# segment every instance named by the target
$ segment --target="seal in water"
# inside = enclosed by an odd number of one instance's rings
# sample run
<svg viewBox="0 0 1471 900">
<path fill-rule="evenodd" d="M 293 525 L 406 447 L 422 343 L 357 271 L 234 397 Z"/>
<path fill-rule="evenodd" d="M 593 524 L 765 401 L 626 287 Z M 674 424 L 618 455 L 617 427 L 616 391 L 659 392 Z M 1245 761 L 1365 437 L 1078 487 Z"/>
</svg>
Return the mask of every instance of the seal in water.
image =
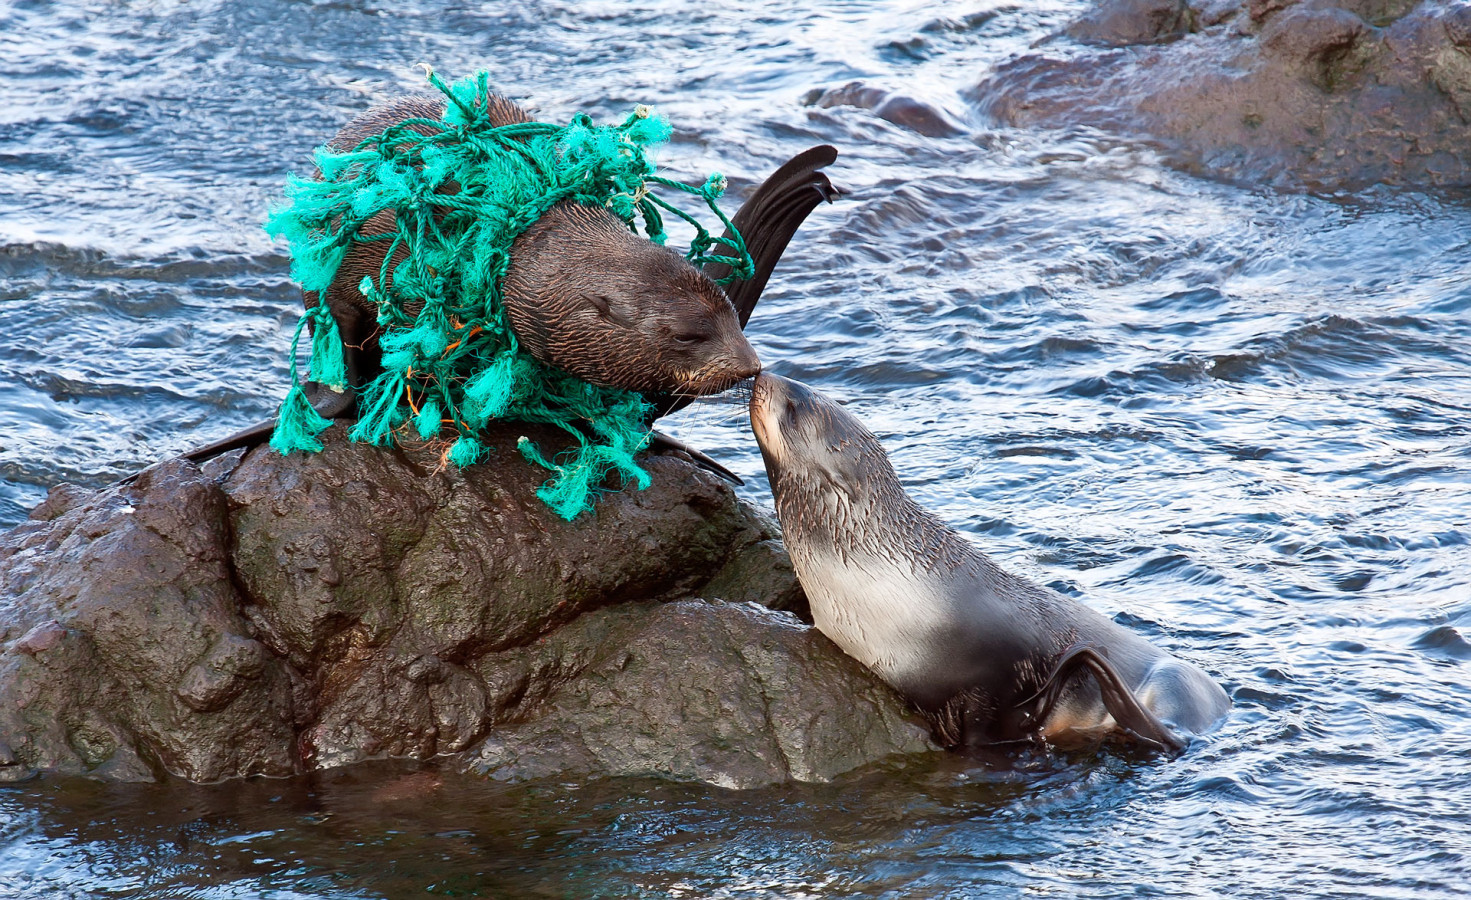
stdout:
<svg viewBox="0 0 1471 900">
<path fill-rule="evenodd" d="M 534 357 L 593 383 L 643 392 L 655 408 L 651 420 L 683 407 L 694 397 L 717 393 L 756 373 L 760 364 L 742 331 L 785 247 L 811 210 L 838 193 L 821 169 L 836 160 L 836 149 L 823 144 L 795 156 L 763 182 L 732 219 L 756 265 L 753 276 L 722 289 L 713 281 L 730 273 L 728 264 L 713 263 L 703 273 L 673 251 L 636 236 L 608 210 L 565 201 L 555 206 L 515 241 L 503 287 L 510 326 Z M 307 391 L 318 412 L 329 418 L 349 418 L 355 410 L 356 392 L 381 372 L 376 308 L 357 290 L 362 278 L 380 273 L 384 243 L 354 243 L 327 291 L 303 293 L 307 309 L 326 301 L 342 337 L 350 390 L 338 393 L 310 383 Z M 344 152 L 391 126 L 402 124 L 420 133 L 431 134 L 444 111 L 444 97 L 407 96 L 373 108 L 346 125 L 328 143 L 332 149 Z M 267 422 L 184 455 L 196 461 L 268 440 L 275 422 Z M 491 117 L 498 125 L 531 121 L 511 100 L 491 95 Z M 653 446 L 685 450 L 702 465 L 734 481 L 740 480 L 709 458 L 656 431 Z M 371 218 L 359 231 L 366 236 L 390 232 L 396 227 L 392 211 Z"/>
<path fill-rule="evenodd" d="M 950 747 L 971 748 L 1037 737 L 1064 744 L 1121 733 L 1151 747 L 1177 749 L 1185 745 L 1173 728 L 1197 734 L 1215 725 L 1231 707 L 1225 691 L 1199 668 L 1168 655 L 1125 628 L 1065 596 L 1003 570 L 906 495 L 881 445 L 860 421 L 826 397 L 799 383 L 763 372 L 755 382 L 750 407 L 752 425 L 766 465 L 785 542 L 819 630 L 911 700 L 929 718 L 939 740 Z"/>
</svg>

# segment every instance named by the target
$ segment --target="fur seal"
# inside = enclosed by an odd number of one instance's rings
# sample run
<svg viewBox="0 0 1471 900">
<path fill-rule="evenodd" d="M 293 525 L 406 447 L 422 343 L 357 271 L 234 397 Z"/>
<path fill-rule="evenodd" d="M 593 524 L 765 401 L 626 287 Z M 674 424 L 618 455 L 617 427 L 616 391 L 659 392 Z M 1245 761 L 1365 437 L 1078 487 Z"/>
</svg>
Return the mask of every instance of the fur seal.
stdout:
<svg viewBox="0 0 1471 900">
<path fill-rule="evenodd" d="M 567 201 L 557 204 L 515 241 L 503 286 L 507 313 L 515 335 L 536 358 L 595 384 L 679 398 L 716 394 L 759 372 L 760 363 L 742 331 L 765 284 L 791 237 L 814 207 L 838 193 L 819 170 L 836 160 L 836 150 L 826 144 L 800 153 L 771 176 L 733 219 L 757 267 L 754 277 L 733 284 L 728 295 L 714 282 L 730 270 L 719 263 L 708 273 L 696 268 L 674 251 L 633 234 L 623 222 L 607 210 Z M 361 279 L 379 273 L 384 244 L 378 242 L 354 244 L 324 298 L 305 291 L 303 304 L 309 308 L 325 299 L 339 327 L 348 353 L 349 381 L 357 386 L 378 372 L 376 309 L 356 289 Z M 392 126 L 404 124 L 420 133 L 431 134 L 444 112 L 444 97 L 406 96 L 372 108 L 348 123 L 327 143 L 343 152 Z M 533 121 L 520 106 L 501 96 L 489 95 L 490 120 L 499 126 Z M 393 231 L 394 213 L 384 212 L 361 228 L 364 236 Z"/>
<path fill-rule="evenodd" d="M 713 263 L 701 272 L 676 253 L 637 236 L 608 211 L 567 202 L 556 205 L 515 242 L 504 288 L 508 317 L 517 336 L 537 358 L 593 383 L 639 391 L 655 406 L 650 421 L 687 405 L 693 398 L 722 391 L 759 371 L 759 361 L 742 332 L 787 244 L 813 208 L 839 194 L 821 169 L 836 161 L 837 150 L 821 144 L 793 157 L 757 188 L 732 219 L 756 265 L 754 275 L 721 288 L 714 282 L 730 273 L 727 264 Z M 323 293 L 303 292 L 305 308 L 326 301 L 342 336 L 350 390 L 338 393 L 309 382 L 308 395 L 320 414 L 329 418 L 350 418 L 355 411 L 356 391 L 382 371 L 376 310 L 356 288 L 362 277 L 380 272 L 382 243 L 356 244 L 347 254 L 332 285 Z M 403 124 L 421 133 L 431 133 L 444 111 L 444 97 L 405 96 L 376 106 L 347 123 L 328 143 L 335 150 L 348 150 L 388 127 Z M 275 422 L 265 422 L 184 455 L 195 461 L 267 441 Z M 702 466 L 739 483 L 739 479 L 710 458 L 656 431 L 654 446 L 686 451 Z M 499 125 L 531 121 L 525 111 L 508 99 L 491 94 L 492 117 Z M 361 227 L 369 235 L 393 230 L 393 214 L 385 211 Z"/>
<path fill-rule="evenodd" d="M 503 286 L 507 316 L 517 338 L 535 358 L 594 384 L 642 392 L 700 396 L 717 393 L 759 372 L 759 359 L 745 337 L 732 304 L 715 282 L 674 251 L 636 235 L 610 211 L 568 200 L 551 208 L 514 242 Z M 347 353 L 349 383 L 358 388 L 379 370 L 377 307 L 357 290 L 362 278 L 379 274 L 385 242 L 354 243 L 325 296 L 304 292 L 305 307 L 325 301 L 338 325 Z M 416 133 L 435 134 L 446 107 L 444 97 L 406 96 L 373 108 L 349 122 L 327 144 L 334 150 L 347 151 L 392 126 L 405 125 Z M 510 99 L 489 95 L 489 121 L 498 126 L 532 122 L 529 115 Z M 364 223 L 358 233 L 367 238 L 397 230 L 395 213 L 386 210 Z M 449 196 L 459 191 L 453 183 L 442 191 Z"/>
<path fill-rule="evenodd" d="M 797 382 L 764 373 L 756 379 L 750 404 L 751 421 L 769 477 L 787 549 L 810 603 L 816 627 L 912 701 L 928 717 L 940 741 L 950 747 L 970 748 L 1034 738 L 1065 744 L 1114 735 L 1127 736 L 1149 747 L 1178 749 L 1185 745 L 1174 729 L 1197 734 L 1214 726 L 1231 707 L 1226 693 L 1203 670 L 1171 656 L 1102 615 L 1054 591 L 1005 571 L 907 496 L 879 442 L 858 419 L 821 394 Z"/>
</svg>

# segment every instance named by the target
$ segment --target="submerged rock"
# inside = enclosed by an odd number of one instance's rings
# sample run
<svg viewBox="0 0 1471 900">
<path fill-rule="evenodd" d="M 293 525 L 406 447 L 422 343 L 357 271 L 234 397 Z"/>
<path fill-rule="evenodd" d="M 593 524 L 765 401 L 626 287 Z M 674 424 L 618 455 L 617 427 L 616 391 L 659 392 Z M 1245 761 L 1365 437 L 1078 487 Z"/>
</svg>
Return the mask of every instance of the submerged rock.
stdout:
<svg viewBox="0 0 1471 900">
<path fill-rule="evenodd" d="M 879 118 L 927 137 L 948 137 L 964 133 L 965 128 L 943 109 L 901 92 L 892 92 L 856 81 L 837 88 L 810 91 L 803 99 L 804 105 L 828 109 L 839 107 L 853 107 L 870 110 Z"/>
<path fill-rule="evenodd" d="M 283 775 L 371 758 L 458 755 L 465 767 L 501 778 L 649 773 L 735 786 L 827 778 L 886 755 L 931 747 L 896 695 L 792 616 L 751 603 L 801 608 L 802 597 L 773 525 L 710 475 L 674 455 L 647 457 L 653 487 L 610 494 L 574 523 L 560 521 L 534 496 L 543 476 L 509 451 L 499 460 L 458 471 L 427 451 L 389 451 L 348 443 L 333 429 L 320 455 L 282 457 L 264 448 L 199 467 L 178 459 L 154 466 L 129 484 L 92 492 L 62 485 L 0 544 L 0 781 L 42 770 L 86 774 L 106 780 L 152 780 L 169 773 L 202 782 L 253 774 Z M 525 426 L 492 435 L 492 444 L 511 449 L 520 431 L 555 442 L 556 436 Z"/>
<path fill-rule="evenodd" d="M 1424 186 L 1471 185 L 1471 4 L 1409 0 L 1102 0 L 1064 31 L 1073 40 L 1055 39 L 997 67 L 976 86 L 972 97 L 985 112 L 1010 125 L 1087 126 L 1126 135 L 1157 138 L 1184 164 L 1228 179 L 1316 189 L 1355 189 L 1377 183 Z"/>
</svg>

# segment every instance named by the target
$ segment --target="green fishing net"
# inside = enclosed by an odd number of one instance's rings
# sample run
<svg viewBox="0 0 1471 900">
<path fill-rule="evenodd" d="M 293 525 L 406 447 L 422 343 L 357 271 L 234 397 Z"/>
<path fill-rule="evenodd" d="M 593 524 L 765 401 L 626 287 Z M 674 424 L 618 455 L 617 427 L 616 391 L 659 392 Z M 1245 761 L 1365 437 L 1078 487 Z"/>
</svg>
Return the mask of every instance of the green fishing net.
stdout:
<svg viewBox="0 0 1471 900">
<path fill-rule="evenodd" d="M 560 516 L 569 521 L 590 506 L 610 475 L 646 488 L 650 477 L 633 459 L 650 439 L 647 404 L 638 393 L 593 385 L 535 359 L 517 343 L 504 312 L 502 286 L 514 240 L 554 205 L 565 200 L 602 206 L 658 244 L 666 242 L 662 213 L 672 213 L 692 225 L 697 234 L 686 257 L 694 264 L 729 262 L 735 278 L 749 278 L 754 268 L 741 237 L 715 203 L 726 185 L 718 173 L 696 188 L 656 176 L 647 152 L 670 136 L 670 125 L 641 105 L 622 124 L 598 126 L 582 114 L 563 127 L 540 122 L 497 125 L 490 120 L 490 81 L 485 71 L 448 85 L 431 71 L 428 81 L 448 98 L 442 120 L 411 119 L 392 126 L 347 151 L 319 148 L 314 155 L 321 178 L 289 178 L 286 205 L 270 214 L 265 230 L 290 242 L 293 278 L 306 290 L 324 294 L 355 243 L 384 242 L 383 263 L 376 278 L 364 278 L 358 288 L 377 309 L 383 371 L 362 389 L 350 439 L 382 446 L 403 439 L 435 440 L 453 430 L 445 459 L 457 466 L 473 465 L 488 451 L 477 434 L 492 419 L 555 424 L 575 438 L 575 445 L 549 459 L 525 436 L 517 444 L 523 458 L 553 473 L 537 494 Z M 337 390 L 347 386 L 342 341 L 325 300 L 307 311 L 292 340 L 291 389 L 281 409 L 271 446 L 281 453 L 322 450 L 318 435 L 331 424 L 313 409 L 297 379 L 296 353 L 304 325 L 312 323 L 310 378 Z M 676 189 L 701 197 L 733 237 L 713 237 L 695 218 L 649 192 L 653 185 Z M 396 213 L 396 231 L 361 235 L 361 226 L 384 209 Z M 448 181 L 460 186 L 456 193 L 437 192 Z M 395 267 L 391 262 L 402 249 L 408 253 Z"/>
</svg>

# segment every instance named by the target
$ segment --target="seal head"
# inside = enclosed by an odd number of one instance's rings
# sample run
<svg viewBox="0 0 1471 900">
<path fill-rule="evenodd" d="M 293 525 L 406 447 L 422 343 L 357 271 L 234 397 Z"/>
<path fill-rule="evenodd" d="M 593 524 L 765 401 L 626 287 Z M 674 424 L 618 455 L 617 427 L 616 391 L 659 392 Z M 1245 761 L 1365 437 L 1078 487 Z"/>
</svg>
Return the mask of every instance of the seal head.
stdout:
<svg viewBox="0 0 1471 900">
<path fill-rule="evenodd" d="M 619 219 L 602 209 L 565 201 L 550 210 L 516 241 L 504 283 L 507 314 L 516 336 L 535 358 L 593 383 L 649 393 L 700 396 L 718 393 L 759 372 L 760 362 L 744 335 L 734 307 L 719 286 L 674 251 L 631 233 Z"/>
</svg>

